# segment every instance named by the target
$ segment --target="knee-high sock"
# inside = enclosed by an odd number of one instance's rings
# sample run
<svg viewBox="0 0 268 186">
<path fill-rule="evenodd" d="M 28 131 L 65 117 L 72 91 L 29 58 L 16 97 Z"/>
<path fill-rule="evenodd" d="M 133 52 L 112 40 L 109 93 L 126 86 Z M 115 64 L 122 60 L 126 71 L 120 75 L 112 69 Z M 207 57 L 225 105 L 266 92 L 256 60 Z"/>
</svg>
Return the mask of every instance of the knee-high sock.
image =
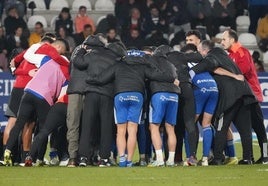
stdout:
<svg viewBox="0 0 268 186">
<path fill-rule="evenodd" d="M 203 155 L 204 157 L 208 157 L 209 155 L 210 150 L 211 148 L 213 136 L 211 127 L 209 125 L 208 127 L 204 127 L 203 130 Z"/>
</svg>

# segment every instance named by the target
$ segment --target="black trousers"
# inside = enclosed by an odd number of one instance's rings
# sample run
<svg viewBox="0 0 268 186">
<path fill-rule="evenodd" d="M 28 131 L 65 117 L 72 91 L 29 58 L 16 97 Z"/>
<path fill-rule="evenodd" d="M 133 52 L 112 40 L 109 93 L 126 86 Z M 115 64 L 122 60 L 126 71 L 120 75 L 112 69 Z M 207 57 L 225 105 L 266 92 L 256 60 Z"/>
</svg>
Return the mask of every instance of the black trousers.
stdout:
<svg viewBox="0 0 268 186">
<path fill-rule="evenodd" d="M 30 93 L 25 92 L 22 98 L 19 109 L 18 114 L 17 120 L 14 127 L 11 129 L 9 138 L 7 142 L 6 149 L 12 150 L 11 149 L 13 148 L 20 133 L 26 123 L 27 122 L 32 119 L 34 113 L 35 114 L 36 114 L 38 121 L 40 130 L 44 125 L 45 121 L 50 108 L 50 106 L 47 102 L 46 100 L 42 99 L 39 98 Z"/>
<path fill-rule="evenodd" d="M 81 133 L 79 145 L 79 155 L 85 157 L 90 157 L 93 152 L 93 144 L 99 141 L 99 154 L 102 159 L 109 159 L 110 155 L 114 138 L 114 129 L 115 129 L 113 113 L 113 98 L 93 92 L 88 92 L 85 97 L 83 112 L 81 129 Z"/>
<path fill-rule="evenodd" d="M 44 147 L 46 150 L 47 143 L 47 139 L 49 134 L 53 132 L 55 130 L 62 126 L 66 126 L 67 105 L 68 104 L 63 103 L 57 103 L 51 107 L 47 116 L 45 123 L 38 133 L 34 138 L 31 148 L 30 153 L 34 160 L 36 156 L 37 158 L 38 159 L 43 160 L 45 154 Z M 67 151 L 67 147 L 66 144 L 64 144 Z"/>
<path fill-rule="evenodd" d="M 252 104 L 251 109 L 251 115 L 252 127 L 254 131 L 256 134 L 261 151 L 261 157 L 267 157 L 267 138 L 266 130 L 264 124 L 264 120 L 263 115 L 260 104 L 258 103 L 254 104 Z M 266 147 L 264 147 L 265 145 Z"/>
<path fill-rule="evenodd" d="M 216 161 L 219 161 L 223 159 L 223 151 L 225 147 L 226 143 L 226 137 L 228 129 L 232 121 L 240 134 L 243 152 L 243 159 L 247 160 L 251 160 L 252 154 L 252 146 L 251 117 L 250 111 L 251 107 L 250 105 L 245 106 L 243 103 L 243 100 L 238 100 L 232 107 L 225 112 L 224 112 L 223 116 L 222 116 L 216 120 L 215 126 L 216 134 L 215 132 L 214 143 L 214 157 Z"/>
<path fill-rule="evenodd" d="M 185 128 L 188 134 L 188 139 L 190 150 L 190 155 L 195 157 L 197 148 L 197 143 L 199 136 L 199 134 L 197 126 L 195 123 L 195 101 L 192 86 L 190 83 L 182 83 L 180 84 L 181 92 L 178 112 L 177 123 L 175 127 L 176 136 L 177 138 L 177 142 L 176 153 L 182 153 L 182 148 Z M 179 156 L 177 155 L 182 156 L 178 154 L 176 154 L 176 159 Z"/>
</svg>

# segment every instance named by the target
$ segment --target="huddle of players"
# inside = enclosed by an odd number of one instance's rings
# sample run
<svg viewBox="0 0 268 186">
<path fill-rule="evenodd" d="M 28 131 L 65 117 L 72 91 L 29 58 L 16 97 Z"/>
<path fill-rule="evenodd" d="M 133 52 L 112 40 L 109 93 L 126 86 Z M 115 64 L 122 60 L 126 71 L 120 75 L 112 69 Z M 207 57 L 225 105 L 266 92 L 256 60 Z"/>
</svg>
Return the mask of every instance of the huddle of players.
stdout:
<svg viewBox="0 0 268 186">
<path fill-rule="evenodd" d="M 168 46 L 161 46 L 152 51 L 126 50 L 121 42 L 110 43 L 100 34 L 88 37 L 81 46 L 78 46 L 72 55 L 71 60 L 72 65 L 69 85 L 67 91 L 70 103 L 65 105 L 63 115 L 67 116 L 67 134 L 69 158 L 68 166 L 72 167 L 77 165 L 84 166 L 88 164 L 94 148 L 98 147 L 100 160 L 99 167 L 111 166 L 109 157 L 112 150 L 112 143 L 115 141 L 119 158 L 119 167 L 130 167 L 134 165 L 132 161 L 136 145 L 138 129 L 141 123 L 142 113 L 148 113 L 149 126 L 150 134 L 155 153 L 155 161 L 148 165 L 153 167 L 164 166 L 173 166 L 182 156 L 180 148 L 181 138 L 184 138 L 187 158 L 186 165 L 197 165 L 196 155 L 198 139 L 198 129 L 195 123 L 199 120 L 202 125 L 203 135 L 203 156 L 201 164 L 207 167 L 211 148 L 213 149 L 214 158 L 211 163 L 215 165 L 223 164 L 224 160 L 223 152 L 226 146 L 227 132 L 232 121 L 236 126 L 241 136 L 243 151 L 243 159 L 238 163 L 243 164 L 252 164 L 252 147 L 251 126 L 250 109 L 245 105 L 256 105 L 256 99 L 239 69 L 223 50 L 215 47 L 211 41 L 200 41 L 201 35 L 196 31 L 189 31 L 186 37 L 186 43 L 193 42 L 184 47 L 181 52 L 175 51 Z M 30 117 L 32 112 L 36 111 L 39 122 L 41 134 L 34 137 L 34 146 L 26 158 L 25 165 L 30 167 L 33 161 L 42 161 L 44 156 L 43 144 L 51 131 L 46 128 L 44 116 L 48 116 L 49 110 L 59 96 L 59 86 L 62 87 L 69 78 L 64 71 L 64 67 L 69 66 L 58 56 L 47 53 L 38 60 L 41 64 L 35 75 L 25 90 L 20 107 L 29 108 L 19 112 L 15 126 L 11 129 L 10 138 L 7 142 L 4 154 L 4 163 L 7 165 L 11 164 L 11 150 L 20 131 Z M 41 82 L 37 77 L 43 77 L 42 72 L 47 70 L 43 67 L 58 69 L 57 75 L 63 74 L 55 80 L 55 87 L 50 87 L 53 83 L 49 77 L 54 76 L 53 71 L 46 72 L 47 79 L 42 79 L 42 87 L 38 87 L 34 82 Z M 162 122 L 165 129 L 168 152 L 164 159 L 162 149 L 163 143 L 160 130 Z M 265 133 L 266 141 L 260 144 L 262 152 L 261 163 L 265 163 L 267 156 L 267 138 Z M 233 158 L 234 150 L 228 151 L 228 157 Z M 232 139 L 229 139 L 228 148 L 233 149 Z M 46 94 L 44 86 L 53 91 Z M 45 106 L 45 112 L 40 110 L 40 105 Z M 212 122 L 214 123 L 215 131 L 213 135 Z M 185 133 L 177 128 L 186 128 Z M 77 115 L 82 117 L 80 126 L 80 119 Z M 211 145 L 214 137 L 214 146 Z M 230 86 L 235 88 L 230 91 Z M 202 120 L 198 118 L 202 114 Z M 76 99 L 81 99 L 75 103 Z"/>
</svg>

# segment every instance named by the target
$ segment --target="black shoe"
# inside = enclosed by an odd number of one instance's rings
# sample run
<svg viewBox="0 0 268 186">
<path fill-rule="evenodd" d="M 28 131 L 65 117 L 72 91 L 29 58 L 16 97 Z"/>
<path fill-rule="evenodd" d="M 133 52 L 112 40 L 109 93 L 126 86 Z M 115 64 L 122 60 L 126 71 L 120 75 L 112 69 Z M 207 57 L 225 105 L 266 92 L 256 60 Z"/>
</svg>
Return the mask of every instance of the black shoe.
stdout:
<svg viewBox="0 0 268 186">
<path fill-rule="evenodd" d="M 79 166 L 82 167 L 86 167 L 88 164 L 88 159 L 85 157 L 81 157 L 80 160 Z"/>
<path fill-rule="evenodd" d="M 209 162 L 209 165 L 223 165 L 223 164 L 222 160 L 213 159 L 213 160 Z"/>
<path fill-rule="evenodd" d="M 239 161 L 238 164 L 241 165 L 252 165 L 253 164 L 252 160 L 249 160 L 243 159 Z"/>
<path fill-rule="evenodd" d="M 77 162 L 75 158 L 70 158 L 68 162 L 67 167 L 76 167 L 77 166 Z"/>
<path fill-rule="evenodd" d="M 110 159 L 101 159 L 99 166 L 100 167 L 110 167 L 111 165 L 111 164 L 109 160 Z"/>
<path fill-rule="evenodd" d="M 257 164 L 268 164 L 268 157 L 261 157 L 254 163 Z"/>
</svg>

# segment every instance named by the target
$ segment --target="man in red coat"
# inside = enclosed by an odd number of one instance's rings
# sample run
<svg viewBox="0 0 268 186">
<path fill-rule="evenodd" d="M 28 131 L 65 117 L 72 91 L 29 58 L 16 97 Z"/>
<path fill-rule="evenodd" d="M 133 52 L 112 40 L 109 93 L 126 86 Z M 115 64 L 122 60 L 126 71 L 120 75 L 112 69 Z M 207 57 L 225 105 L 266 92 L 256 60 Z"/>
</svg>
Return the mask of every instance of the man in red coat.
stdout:
<svg viewBox="0 0 268 186">
<path fill-rule="evenodd" d="M 222 45 L 229 53 L 229 57 L 233 59 L 233 60 L 239 68 L 242 73 L 249 84 L 256 98 L 259 102 L 263 101 L 262 91 L 260 85 L 251 55 L 247 49 L 241 45 L 238 41 L 238 35 L 234 30 L 230 29 L 223 32 Z M 258 141 L 261 151 L 261 158 L 254 163 L 268 164 L 267 149 L 267 137 L 263 118 L 263 114 L 259 103 L 253 105 L 251 109 L 252 121 L 252 127 L 257 135 Z"/>
</svg>

